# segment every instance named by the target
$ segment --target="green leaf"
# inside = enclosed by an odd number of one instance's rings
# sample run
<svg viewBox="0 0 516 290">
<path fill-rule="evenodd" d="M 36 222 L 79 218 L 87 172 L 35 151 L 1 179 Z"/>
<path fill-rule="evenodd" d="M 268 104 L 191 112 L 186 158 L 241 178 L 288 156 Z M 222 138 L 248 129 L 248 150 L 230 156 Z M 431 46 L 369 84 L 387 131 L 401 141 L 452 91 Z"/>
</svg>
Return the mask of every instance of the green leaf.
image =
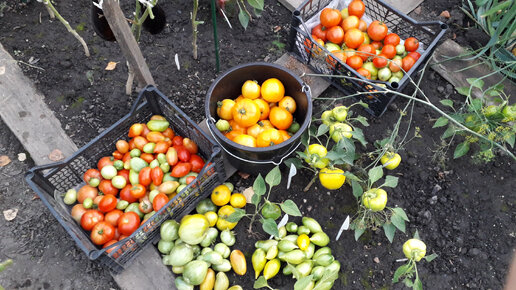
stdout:
<svg viewBox="0 0 516 290">
<path fill-rule="evenodd" d="M 456 87 L 457 92 L 462 95 L 467 96 L 471 95 L 470 94 L 470 90 L 469 87 Z"/>
<path fill-rule="evenodd" d="M 255 282 L 253 286 L 255 290 L 256 289 L 267 287 L 269 286 L 266 279 L 265 280 L 264 276 L 260 276 Z"/>
<path fill-rule="evenodd" d="M 410 288 L 413 287 L 414 283 L 408 278 L 410 277 L 406 277 L 403 281 L 403 282 L 405 285 L 405 286 Z"/>
<path fill-rule="evenodd" d="M 352 181 L 352 188 L 353 194 L 357 199 L 361 197 L 363 193 L 363 189 L 362 187 L 357 181 L 353 180 Z"/>
<path fill-rule="evenodd" d="M 416 230 L 414 234 L 413 238 L 421 240 L 421 238 L 420 238 L 418 230 Z"/>
<path fill-rule="evenodd" d="M 482 89 L 484 85 L 484 81 L 482 79 L 476 78 L 466 78 L 467 82 L 473 87 L 475 87 L 479 89 Z"/>
<path fill-rule="evenodd" d="M 383 171 L 382 166 L 378 166 L 369 170 L 368 174 L 371 185 L 372 184 L 374 183 L 381 178 L 382 178 L 383 174 Z"/>
<path fill-rule="evenodd" d="M 322 135 L 323 135 L 329 131 L 329 127 L 325 124 L 321 124 L 318 128 L 316 135 L 316 137 L 318 137 Z"/>
<path fill-rule="evenodd" d="M 454 159 L 456 159 L 463 156 L 464 155 L 468 152 L 470 148 L 469 147 L 469 142 L 465 141 L 457 145 L 454 152 Z"/>
<path fill-rule="evenodd" d="M 355 152 L 355 146 L 352 140 L 351 140 L 347 138 L 341 138 L 343 139 L 339 140 L 334 147 L 335 148 L 344 149 L 349 152 Z"/>
<path fill-rule="evenodd" d="M 454 135 L 456 131 L 455 127 L 450 125 L 441 136 L 441 139 L 445 140 L 446 139 Z"/>
<path fill-rule="evenodd" d="M 482 108 L 482 100 L 480 99 L 474 99 L 471 101 L 471 105 L 469 107 L 470 111 L 475 112 L 479 112 Z"/>
<path fill-rule="evenodd" d="M 421 280 L 420 281 L 419 277 L 415 277 L 417 278 L 414 281 L 413 286 L 413 290 L 423 290 L 423 288 Z"/>
<path fill-rule="evenodd" d="M 398 229 L 404 233 L 406 228 L 404 219 L 401 216 L 394 214 L 391 217 L 391 221 L 394 226 Z"/>
<path fill-rule="evenodd" d="M 367 141 L 365 139 L 363 132 L 360 128 L 356 128 L 355 126 L 354 131 L 350 132 L 352 133 L 352 137 L 358 141 L 365 147 L 367 143 Z"/>
<path fill-rule="evenodd" d="M 348 171 L 347 171 L 343 174 L 345 175 L 347 179 L 354 181 L 360 181 L 360 180 L 357 176 L 352 173 Z"/>
<path fill-rule="evenodd" d="M 281 203 L 280 205 L 281 209 L 287 214 L 291 216 L 302 216 L 301 212 L 300 211 L 294 201 L 288 199 Z"/>
<path fill-rule="evenodd" d="M 516 142 L 516 137 L 514 132 L 511 132 L 509 133 L 504 136 L 504 140 L 512 147 L 510 148 L 514 148 L 515 140 Z"/>
<path fill-rule="evenodd" d="M 354 236 L 356 241 L 358 241 L 358 240 L 360 237 L 365 231 L 365 229 L 362 229 L 356 228 L 354 232 Z"/>
<path fill-rule="evenodd" d="M 366 118 L 363 116 L 358 116 L 357 115 L 356 120 L 359 122 L 364 126 L 366 127 L 369 126 L 369 123 L 368 123 Z"/>
<path fill-rule="evenodd" d="M 441 100 L 440 103 L 445 106 L 447 106 L 453 108 L 453 101 L 448 99 L 444 99 L 446 100 Z"/>
<path fill-rule="evenodd" d="M 448 118 L 444 117 L 439 117 L 434 124 L 432 128 L 435 128 L 442 127 L 448 124 L 449 121 Z"/>
<path fill-rule="evenodd" d="M 324 283 L 331 283 L 337 279 L 338 279 L 338 271 L 334 270 L 330 271 L 325 271 L 323 275 L 319 281 L 321 284 Z"/>
<path fill-rule="evenodd" d="M 424 257 L 427 262 L 430 262 L 439 256 L 435 253 L 434 253 L 430 255 L 428 255 Z"/>
<path fill-rule="evenodd" d="M 256 206 L 257 208 L 259 204 L 261 199 L 261 196 L 255 193 L 254 195 L 253 193 L 251 200 L 252 204 Z"/>
<path fill-rule="evenodd" d="M 294 290 L 302 290 L 306 289 L 308 285 L 309 285 L 312 280 L 313 275 L 309 275 L 297 280 L 297 281 L 294 286 Z"/>
<path fill-rule="evenodd" d="M 410 267 L 410 264 L 408 263 L 397 268 L 393 276 L 393 278 L 392 283 L 396 283 L 399 282 L 399 279 L 406 274 Z"/>
<path fill-rule="evenodd" d="M 395 188 L 397 186 L 398 182 L 398 177 L 393 176 L 389 175 L 387 175 L 385 179 L 385 181 L 383 185 L 382 186 L 390 187 L 391 188 Z"/>
<path fill-rule="evenodd" d="M 394 213 L 394 214 L 399 216 L 404 220 L 408 222 L 409 222 L 408 216 L 407 216 L 405 212 L 402 208 L 397 207 L 392 209 Z"/>
<path fill-rule="evenodd" d="M 279 185 L 281 182 L 281 172 L 279 168 L 279 166 L 276 166 L 266 175 L 265 180 L 267 184 L 271 187 Z"/>
<path fill-rule="evenodd" d="M 301 160 L 298 158 L 289 158 L 284 161 L 286 166 L 287 166 L 289 169 L 292 164 L 298 169 L 302 168 L 302 160 Z"/>
<path fill-rule="evenodd" d="M 276 237 L 279 237 L 279 234 L 278 227 L 274 219 L 270 218 L 269 218 L 262 221 L 262 227 L 265 232 L 270 235 L 272 235 Z"/>
<path fill-rule="evenodd" d="M 384 232 L 390 243 L 392 244 L 396 229 L 394 225 L 392 223 L 388 222 L 385 222 L 383 226 Z"/>
<path fill-rule="evenodd" d="M 265 194 L 266 190 L 266 188 L 265 183 L 263 178 L 260 173 L 257 178 L 255 180 L 253 184 L 253 190 L 255 195 L 261 196 Z"/>
<path fill-rule="evenodd" d="M 242 27 L 244 28 L 244 31 L 247 27 L 249 22 L 249 15 L 242 10 L 240 10 L 238 16 L 238 18 Z"/>
<path fill-rule="evenodd" d="M 239 208 L 235 208 L 233 213 L 229 215 L 226 219 L 228 222 L 233 223 L 240 221 L 240 219 L 246 215 L 246 211 Z"/>
<path fill-rule="evenodd" d="M 264 1 L 262 0 L 247 0 L 247 2 L 248 2 L 250 6 L 254 7 L 255 9 L 262 10 L 264 9 Z"/>
<path fill-rule="evenodd" d="M 303 147 L 308 147 L 309 138 L 309 134 L 307 129 L 307 132 L 303 133 L 301 137 L 301 143 L 305 146 Z"/>
</svg>

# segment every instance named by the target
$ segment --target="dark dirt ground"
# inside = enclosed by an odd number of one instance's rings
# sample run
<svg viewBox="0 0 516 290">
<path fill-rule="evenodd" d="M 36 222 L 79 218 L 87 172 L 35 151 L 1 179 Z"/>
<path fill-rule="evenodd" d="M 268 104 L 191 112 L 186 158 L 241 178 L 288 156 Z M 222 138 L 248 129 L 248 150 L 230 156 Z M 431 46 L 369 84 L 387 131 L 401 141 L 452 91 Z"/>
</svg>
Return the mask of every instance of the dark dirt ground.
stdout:
<svg viewBox="0 0 516 290">
<path fill-rule="evenodd" d="M 389 206 L 399 206 L 405 209 L 410 220 L 406 235 L 398 233 L 391 245 L 382 233 L 372 233 L 355 243 L 352 232 L 345 232 L 337 242 L 333 240 L 346 215 L 351 214 L 355 203 L 349 186 L 329 193 L 316 183 L 306 194 L 302 191 L 305 181 L 311 178 L 308 172 L 300 171 L 292 190 L 286 191 L 284 183 L 273 191 L 272 200 L 281 201 L 288 196 L 299 205 L 302 213 L 319 219 L 332 240 L 331 245 L 335 256 L 343 265 L 334 289 L 403 288 L 399 285 L 391 286 L 392 272 L 400 265 L 394 261 L 403 257 L 401 245 L 417 228 L 429 251 L 440 256 L 431 263 L 421 263 L 419 270 L 426 289 L 499 289 L 503 287 L 505 277 L 516 243 L 516 163 L 502 156 L 487 164 L 475 164 L 470 157 L 453 160 L 450 152 L 445 153 L 443 162 L 432 161 L 432 156 L 440 144 L 441 129 L 431 129 L 437 114 L 422 105 L 416 105 L 413 124 L 421 129 L 421 138 L 416 138 L 400 152 L 405 160 L 394 173 L 401 178 L 398 187 L 389 192 Z M 104 41 L 94 34 L 90 22 L 89 7 L 85 2 L 57 1 L 57 8 L 74 27 L 81 23 L 84 28 L 80 33 L 88 43 L 92 56 L 86 59 L 79 44 L 58 21 L 50 21 L 43 6 L 34 1 L 21 5 L 18 1 L 8 0 L 0 21 L 0 42 L 15 59 L 26 62 L 37 59 L 33 65 L 45 69 L 41 70 L 19 63 L 23 70 L 45 96 L 45 101 L 61 122 L 64 129 L 78 146 L 82 146 L 127 113 L 137 94 L 126 96 L 124 90 L 127 70 L 117 44 Z M 23 180 L 23 174 L 33 165 L 30 160 L 18 161 L 17 154 L 25 150 L 1 121 L 0 151 L 13 161 L 0 169 L 0 210 L 19 208 L 18 216 L 12 221 L 0 220 L 0 261 L 11 257 L 16 263 L 0 274 L 0 284 L 7 289 L 105 289 L 118 287 L 107 270 L 88 260 Z M 199 27 L 199 61 L 191 58 L 191 27 L 189 21 L 190 2 L 162 2 L 168 23 L 163 33 L 155 36 L 143 33 L 141 47 L 159 89 L 196 121 L 204 119 L 203 107 L 206 90 L 216 76 L 209 6 L 202 2 L 198 18 L 207 22 Z M 239 26 L 235 17 L 231 19 L 234 27 L 231 31 L 219 16 L 218 23 L 221 52 L 221 72 L 239 63 L 261 60 L 272 62 L 284 53 L 291 13 L 275 1 L 268 1 L 262 17 L 254 20 L 245 32 Z M 419 13 L 411 13 L 417 19 L 437 19 L 442 10 L 451 11 L 451 19 L 439 18 L 451 26 L 446 36 L 463 44 L 468 43 L 467 31 L 461 28 L 467 22 L 459 9 L 460 1 L 426 0 Z M 422 88 L 435 104 L 444 96 L 460 100 L 454 88 L 433 71 L 428 71 L 423 78 Z M 370 121 L 371 126 L 365 130 L 369 143 L 382 138 L 398 116 L 395 108 L 404 106 L 405 102 L 399 97 L 382 118 Z M 246 235 L 247 220 L 237 227 L 237 246 L 245 253 L 251 253 L 252 239 Z M 243 277 L 230 276 L 231 281 L 251 290 L 251 270 Z M 253 177 L 246 180 L 235 174 L 230 179 L 239 191 L 251 185 Z M 293 284 L 290 278 L 281 276 L 269 282 L 275 287 L 291 289 Z M 119 62 L 115 70 L 106 72 L 104 68 L 109 61 Z M 322 97 L 339 97 L 341 93 L 329 88 Z M 177 52 L 182 70 L 177 72 L 173 59 Z M 317 100 L 313 105 L 320 112 L 326 105 Z M 93 72 L 93 82 L 86 77 L 88 71 Z M 130 11 L 130 5 L 124 3 L 123 10 Z"/>
</svg>

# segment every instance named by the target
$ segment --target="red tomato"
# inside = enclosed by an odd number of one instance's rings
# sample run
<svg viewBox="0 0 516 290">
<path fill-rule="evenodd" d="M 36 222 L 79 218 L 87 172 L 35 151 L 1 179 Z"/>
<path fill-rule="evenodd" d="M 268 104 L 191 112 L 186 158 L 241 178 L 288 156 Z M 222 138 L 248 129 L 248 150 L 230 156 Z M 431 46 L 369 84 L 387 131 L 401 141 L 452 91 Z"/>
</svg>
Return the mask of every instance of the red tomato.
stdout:
<svg viewBox="0 0 516 290">
<path fill-rule="evenodd" d="M 327 32 L 325 28 L 321 25 L 323 24 L 319 24 L 313 28 L 311 32 L 311 34 L 324 41 L 325 43 L 326 41 L 326 36 Z"/>
<path fill-rule="evenodd" d="M 115 145 L 117 149 L 120 153 L 124 154 L 128 152 L 129 152 L 129 143 L 127 141 L 123 140 L 118 140 Z"/>
<path fill-rule="evenodd" d="M 409 53 L 406 55 L 411 57 L 417 62 L 421 55 L 419 52 L 415 51 Z"/>
<path fill-rule="evenodd" d="M 138 207 L 140 211 L 141 212 L 145 214 L 149 213 L 153 210 L 153 206 L 149 199 L 147 198 L 145 198 L 141 200 Z"/>
<path fill-rule="evenodd" d="M 125 164 L 126 161 L 129 161 L 131 159 L 130 152 L 131 151 L 127 152 L 126 152 L 123 157 L 122 160 Z"/>
<path fill-rule="evenodd" d="M 383 45 L 382 42 L 378 41 L 374 41 L 372 42 L 371 43 L 371 44 L 375 50 L 379 50 L 381 49 Z"/>
<path fill-rule="evenodd" d="M 406 72 L 408 72 L 412 67 L 415 63 L 416 61 L 411 57 L 407 55 L 402 60 L 402 69 Z"/>
<path fill-rule="evenodd" d="M 93 228 L 90 236 L 93 243 L 97 245 L 102 245 L 112 240 L 115 234 L 115 229 L 113 225 L 104 221 L 100 221 L 102 222 L 97 223 Z"/>
<path fill-rule="evenodd" d="M 205 164 L 204 160 L 198 155 L 197 154 L 193 154 L 190 158 L 190 161 L 189 161 L 192 165 L 191 171 L 198 173 L 201 171 Z"/>
<path fill-rule="evenodd" d="M 145 137 L 145 139 L 150 132 L 151 132 L 149 128 L 145 125 L 147 124 L 142 124 L 143 126 L 143 130 L 141 134 L 141 136 Z"/>
<path fill-rule="evenodd" d="M 103 167 L 107 165 L 112 165 L 114 164 L 114 160 L 113 156 L 105 156 L 100 159 L 97 164 L 97 167 L 99 171 L 102 170 Z"/>
<path fill-rule="evenodd" d="M 115 248 L 116 250 L 116 246 L 111 247 L 109 248 L 108 247 L 114 244 L 119 241 L 115 238 L 113 240 L 109 241 L 108 242 L 104 244 L 102 248 L 105 249 L 103 248 L 108 248 L 106 251 L 107 254 L 108 252 L 108 254 L 114 250 Z"/>
<path fill-rule="evenodd" d="M 101 181 L 102 177 L 99 170 L 92 168 L 90 168 L 85 172 L 83 176 L 83 180 L 87 183 L 91 185 L 90 182 L 90 180 L 95 179 L 97 179 L 91 182 L 99 182 Z"/>
<path fill-rule="evenodd" d="M 361 67 L 362 67 L 363 63 L 363 61 L 361 57 L 357 55 L 353 55 L 353 56 L 347 58 L 346 63 L 348 65 L 354 69 L 356 70 Z"/>
<path fill-rule="evenodd" d="M 152 180 L 151 179 L 151 168 L 147 166 L 140 170 L 139 175 L 139 183 L 145 187 L 150 185 Z"/>
<path fill-rule="evenodd" d="M 153 153 L 157 154 L 161 153 L 165 154 L 170 146 L 168 142 L 166 141 L 158 141 L 155 146 L 154 151 Z"/>
<path fill-rule="evenodd" d="M 326 34 L 327 40 L 333 43 L 341 45 L 340 44 L 343 42 L 344 38 L 344 31 L 342 27 L 337 25 L 327 29 Z"/>
<path fill-rule="evenodd" d="M 117 150 L 115 150 L 112 154 L 113 158 L 116 160 L 121 160 L 123 158 L 124 154 L 121 153 Z"/>
<path fill-rule="evenodd" d="M 356 17 L 361 18 L 365 12 L 365 4 L 361 1 L 363 0 L 353 0 L 348 6 L 348 14 L 358 16 Z"/>
<path fill-rule="evenodd" d="M 356 56 L 357 55 L 361 57 L 363 61 L 365 61 L 370 57 L 376 55 L 376 53 L 375 49 L 372 45 L 368 44 L 362 44 L 357 50 Z"/>
<path fill-rule="evenodd" d="M 184 138 L 183 141 L 183 146 L 192 154 L 197 154 L 198 152 L 198 147 L 196 143 L 192 140 L 188 138 Z"/>
<path fill-rule="evenodd" d="M 183 137 L 179 136 L 175 136 L 172 138 L 172 142 L 173 146 L 178 145 L 183 145 Z"/>
<path fill-rule="evenodd" d="M 190 160 L 191 154 L 186 148 L 185 146 L 181 145 L 174 145 L 175 150 L 176 148 L 178 158 L 180 161 L 187 162 Z"/>
<path fill-rule="evenodd" d="M 133 185 L 130 190 L 131 195 L 135 198 L 138 199 L 144 196 L 145 196 L 146 192 L 146 187 L 140 184 L 135 184 L 137 185 Z"/>
<path fill-rule="evenodd" d="M 131 126 L 129 130 L 128 137 L 132 138 L 141 135 L 144 129 L 144 128 L 143 124 L 137 123 L 136 123 L 132 125 Z"/>
<path fill-rule="evenodd" d="M 118 230 L 117 224 L 113 226 L 115 226 L 115 234 L 113 239 L 118 241 L 120 236 L 120 234 Z M 122 213 L 123 215 L 123 212 Z"/>
<path fill-rule="evenodd" d="M 82 228 L 88 231 L 89 231 L 98 223 L 104 220 L 104 216 L 100 211 L 93 209 L 89 209 L 82 215 L 80 223 Z"/>
<path fill-rule="evenodd" d="M 115 197 L 118 193 L 118 191 L 120 190 L 113 186 L 111 180 L 109 180 L 105 179 L 101 181 L 98 187 L 99 190 L 106 195 L 110 194 L 111 195 L 115 195 Z"/>
<path fill-rule="evenodd" d="M 374 58 L 373 61 L 373 65 L 377 68 L 382 68 L 386 66 L 387 66 L 388 63 L 387 56 L 383 55 L 385 54 L 380 54 L 379 56 Z"/>
<path fill-rule="evenodd" d="M 412 37 L 410 37 L 405 40 L 404 45 L 407 52 L 412 52 L 417 50 L 419 46 L 419 42 L 416 38 Z"/>
<path fill-rule="evenodd" d="M 106 213 L 111 211 L 115 209 L 118 201 L 116 197 L 114 195 L 108 194 L 103 196 L 98 205 L 98 209 L 102 212 Z"/>
<path fill-rule="evenodd" d="M 188 176 L 185 181 L 185 182 L 187 185 L 194 181 L 197 177 L 195 176 Z"/>
<path fill-rule="evenodd" d="M 126 183 L 129 183 L 129 170 L 127 169 L 121 169 L 123 170 L 119 170 L 117 174 L 124 177 L 126 181 Z"/>
<path fill-rule="evenodd" d="M 133 185 L 129 184 L 127 184 L 120 192 L 120 199 L 124 200 L 130 203 L 136 202 L 138 199 L 132 196 L 131 192 L 130 192 Z"/>
<path fill-rule="evenodd" d="M 369 26 L 367 30 L 367 32 L 371 39 L 375 41 L 382 41 L 386 36 L 388 32 L 388 29 L 385 23 L 375 20 Z"/>
<path fill-rule="evenodd" d="M 140 223 L 140 218 L 138 214 L 134 212 L 125 212 L 125 213 L 121 215 L 118 221 L 118 230 L 120 234 L 125 236 L 129 236 L 139 227 Z M 122 239 L 122 236 L 119 238 Z"/>
<path fill-rule="evenodd" d="M 115 209 L 105 214 L 104 220 L 109 223 L 115 227 L 117 227 L 118 223 L 118 220 L 120 217 L 124 212 L 118 209 Z"/>
<path fill-rule="evenodd" d="M 151 169 L 150 178 L 151 176 L 152 183 L 156 186 L 157 186 L 161 185 L 164 175 L 164 174 L 160 167 L 158 166 L 156 167 Z"/>
<path fill-rule="evenodd" d="M 339 25 L 342 19 L 342 16 L 339 10 L 331 8 L 325 8 L 321 11 L 320 18 L 320 22 L 324 27 L 329 28 L 330 28 L 334 26 Z"/>
<path fill-rule="evenodd" d="M 381 51 L 381 54 L 385 55 L 387 58 L 392 59 L 396 54 L 396 49 L 394 45 L 390 44 L 385 44 L 384 42 L 384 45 Z"/>
<path fill-rule="evenodd" d="M 152 203 L 152 207 L 156 212 L 158 211 L 169 202 L 169 199 L 167 195 L 163 193 L 158 193 L 154 198 Z"/>
<path fill-rule="evenodd" d="M 192 167 L 192 164 L 188 162 L 178 162 L 173 168 L 170 175 L 173 177 L 179 178 L 184 176 L 190 172 Z"/>
<path fill-rule="evenodd" d="M 173 129 L 169 127 L 164 131 L 161 133 L 167 138 L 171 140 L 174 138 L 175 134 L 176 133 L 172 130 Z"/>
<path fill-rule="evenodd" d="M 152 162 L 155 158 L 153 154 L 149 153 L 142 153 L 139 157 L 148 163 Z"/>
<path fill-rule="evenodd" d="M 400 42 L 400 37 L 395 33 L 389 33 L 384 39 L 383 41 L 384 45 L 391 44 L 395 46 L 399 44 Z"/>
</svg>

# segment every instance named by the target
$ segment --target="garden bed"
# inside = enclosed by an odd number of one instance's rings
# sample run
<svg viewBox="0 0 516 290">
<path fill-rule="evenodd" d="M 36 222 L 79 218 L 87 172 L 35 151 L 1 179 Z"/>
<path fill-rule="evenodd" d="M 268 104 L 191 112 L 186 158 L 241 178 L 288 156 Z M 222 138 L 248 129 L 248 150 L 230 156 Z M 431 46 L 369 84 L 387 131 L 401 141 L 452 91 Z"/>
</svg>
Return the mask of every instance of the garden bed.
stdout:
<svg viewBox="0 0 516 290">
<path fill-rule="evenodd" d="M 502 287 L 514 249 L 516 234 L 516 195 L 515 189 L 516 162 L 500 156 L 493 163 L 476 164 L 468 156 L 453 161 L 451 151 L 433 161 L 443 129 L 431 129 L 438 114 L 422 105 L 415 105 L 413 123 L 420 128 L 420 138 L 416 138 L 401 151 L 403 162 L 394 174 L 399 177 L 399 185 L 390 191 L 389 205 L 404 208 L 410 220 L 406 236 L 398 232 L 391 245 L 382 232 L 367 233 L 356 243 L 352 231 L 344 232 L 338 242 L 334 239 L 345 217 L 354 212 L 356 205 L 349 185 L 337 191 L 327 191 L 316 182 L 307 193 L 302 191 L 311 176 L 309 172 L 299 172 L 291 189 L 287 191 L 284 182 L 273 190 L 271 200 L 280 202 L 287 196 L 295 201 L 304 215 L 316 217 L 330 236 L 334 256 L 343 264 L 334 289 L 378 288 L 391 285 L 392 273 L 400 264 L 395 260 L 403 257 L 402 243 L 417 230 L 427 245 L 428 253 L 436 253 L 440 256 L 430 263 L 420 263 L 419 273 L 424 285 L 434 289 L 467 288 L 481 289 Z M 57 8 L 73 26 L 82 26 L 80 33 L 89 45 L 92 56 L 86 59 L 80 45 L 57 20 L 49 21 L 45 8 L 38 2 L 8 4 L 1 17 L 0 42 L 19 63 L 24 72 L 36 85 L 68 134 L 79 147 L 85 144 L 128 112 L 137 95 L 125 96 L 124 89 L 127 72 L 124 59 L 116 43 L 105 42 L 92 32 L 88 4 L 65 0 L 57 2 Z M 0 274 L 4 288 L 76 288 L 87 285 L 91 288 L 117 287 L 107 270 L 90 261 L 74 244 L 50 213 L 21 180 L 30 163 L 17 161 L 17 154 L 24 150 L 2 122 L 0 147 L 13 161 L 0 169 L 2 179 L 0 193 L 1 209 L 19 208 L 18 216 L 12 222 L 1 222 L 0 238 L 5 244 L 0 255 L 0 261 L 10 257 L 16 261 L 8 270 Z M 190 2 L 175 3 L 162 2 L 169 23 L 163 33 L 153 36 L 143 32 L 140 46 L 159 89 L 194 120 L 200 123 L 204 118 L 203 106 L 206 91 L 216 75 L 209 4 L 202 2 L 198 17 L 206 23 L 199 26 L 199 60 L 192 60 L 191 52 Z M 236 18 L 232 18 L 233 30 L 219 17 L 218 21 L 222 71 L 241 63 L 256 61 L 274 61 L 284 53 L 292 14 L 276 1 L 267 1 L 262 17 L 254 19 L 244 33 Z M 437 19 L 442 10 L 451 11 L 451 19 L 438 18 L 451 26 L 445 38 L 454 38 L 463 45 L 468 45 L 462 26 L 466 21 L 459 8 L 460 1 L 427 0 L 413 16 L 422 20 Z M 457 101 L 463 98 L 433 70 L 424 75 L 421 87 L 433 103 L 438 103 L 440 97 L 445 96 Z M 371 127 L 363 128 L 368 142 L 385 137 L 398 117 L 396 108 L 404 106 L 405 100 L 399 97 L 381 119 L 370 119 Z M 247 234 L 248 219 L 244 219 L 235 230 L 239 247 L 247 255 L 252 254 L 254 237 Z M 246 179 L 236 174 L 229 179 L 240 192 L 252 184 L 254 177 Z M 252 289 L 252 270 L 243 277 L 230 276 L 230 280 L 246 289 Z M 271 286 L 283 289 L 292 289 L 292 279 L 280 275 L 270 282 Z M 314 115 L 318 116 L 329 104 L 323 101 L 314 101 Z M 328 89 L 322 97 L 340 97 L 338 90 Z M 110 60 L 118 63 L 114 71 L 103 70 Z M 174 57 L 177 52 L 182 70 L 177 70 Z M 124 10 L 129 11 L 131 5 L 124 2 Z M 52 272 L 46 265 L 56 265 Z"/>
</svg>

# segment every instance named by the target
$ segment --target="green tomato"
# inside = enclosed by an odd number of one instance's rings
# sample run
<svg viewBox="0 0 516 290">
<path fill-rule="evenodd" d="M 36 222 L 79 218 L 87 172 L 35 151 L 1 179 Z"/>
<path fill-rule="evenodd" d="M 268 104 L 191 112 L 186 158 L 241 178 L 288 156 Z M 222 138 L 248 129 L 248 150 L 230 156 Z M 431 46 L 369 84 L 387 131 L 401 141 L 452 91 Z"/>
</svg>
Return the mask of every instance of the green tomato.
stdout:
<svg viewBox="0 0 516 290">
<path fill-rule="evenodd" d="M 367 208 L 373 211 L 374 212 L 382 211 L 385 207 L 387 202 L 387 195 L 386 191 L 380 188 L 372 188 L 364 193 L 362 196 L 362 204 Z"/>
<path fill-rule="evenodd" d="M 502 112 L 504 116 L 505 117 L 511 119 L 516 119 L 516 104 L 514 104 L 510 106 L 508 105 L 503 108 Z"/>
<path fill-rule="evenodd" d="M 334 142 L 338 142 L 343 138 L 351 138 L 353 129 L 350 125 L 343 123 L 336 123 L 331 126 L 330 127 L 329 133 Z"/>
<path fill-rule="evenodd" d="M 399 83 L 401 79 L 393 75 L 392 75 L 390 79 L 387 81 L 390 83 L 395 83 L 393 82 Z"/>
<path fill-rule="evenodd" d="M 287 130 L 289 132 L 294 134 L 300 129 L 300 125 L 299 123 L 294 121 L 291 125 Z"/>
<path fill-rule="evenodd" d="M 403 44 L 399 44 L 395 47 L 396 49 L 396 54 L 399 55 L 403 55 L 406 51 L 405 46 Z"/>
<path fill-rule="evenodd" d="M 74 189 L 69 189 L 65 194 L 63 200 L 65 204 L 70 205 L 74 204 L 77 200 L 77 191 Z"/>
<path fill-rule="evenodd" d="M 129 204 L 124 211 L 125 212 L 132 212 L 130 211 L 137 213 L 139 215 L 140 219 L 144 217 L 144 215 L 139 209 L 139 204 L 138 202 L 134 202 L 134 203 Z"/>
<path fill-rule="evenodd" d="M 334 43 L 328 42 L 325 44 L 325 48 L 330 52 L 338 50 L 342 49 L 341 48 L 340 46 Z"/>
<path fill-rule="evenodd" d="M 405 255 L 408 259 L 413 260 L 417 262 L 421 260 L 426 254 L 426 246 L 424 242 L 418 239 L 413 238 L 406 241 L 403 245 L 403 251 Z"/>
<path fill-rule="evenodd" d="M 376 77 L 378 74 L 378 69 L 374 66 L 373 62 L 365 62 L 362 67 L 370 72 L 372 77 Z"/>
<path fill-rule="evenodd" d="M 391 70 L 387 67 L 383 67 L 385 68 L 381 68 L 378 72 L 378 78 L 382 81 L 387 81 L 391 78 L 392 74 Z"/>
<path fill-rule="evenodd" d="M 273 203 L 267 202 L 262 209 L 261 213 L 264 218 L 267 219 L 267 218 L 271 218 L 274 220 L 278 219 L 281 215 L 281 209 L 278 205 Z"/>
<path fill-rule="evenodd" d="M 124 162 L 121 160 L 115 160 L 113 164 L 113 165 L 117 170 L 121 170 L 124 169 Z"/>
<path fill-rule="evenodd" d="M 400 79 L 400 80 L 402 79 L 404 75 L 402 71 L 401 70 L 392 74 L 392 77 L 396 77 Z"/>
<path fill-rule="evenodd" d="M 334 118 L 332 110 L 327 110 L 323 112 L 321 116 L 322 123 L 328 126 L 329 127 L 334 123 L 336 122 L 335 118 Z"/>
<path fill-rule="evenodd" d="M 106 179 L 110 180 L 117 175 L 117 169 L 112 165 L 105 165 L 101 170 L 101 174 L 104 179 Z"/>
<path fill-rule="evenodd" d="M 92 208 L 93 204 L 93 199 L 91 197 L 87 197 L 89 198 L 84 199 L 83 203 L 83 207 L 86 209 L 88 209 Z"/>
<path fill-rule="evenodd" d="M 305 158 L 305 160 L 310 166 L 321 169 L 326 167 L 329 163 L 329 159 L 328 158 L 324 158 L 327 154 L 327 149 L 323 146 L 319 144 L 312 144 L 308 146 L 308 148 L 304 151 L 308 158 Z"/>
<path fill-rule="evenodd" d="M 321 185 L 328 189 L 333 190 L 339 189 L 344 183 L 346 178 L 342 169 L 337 168 L 335 169 L 324 168 L 320 170 L 319 174 L 319 178 Z"/>
<path fill-rule="evenodd" d="M 223 119 L 219 119 L 216 123 L 215 125 L 218 130 L 222 132 L 228 131 L 230 129 L 230 125 L 228 121 Z"/>
<path fill-rule="evenodd" d="M 162 132 L 166 130 L 169 126 L 169 122 L 165 120 L 149 120 L 151 121 L 147 122 L 147 127 L 150 129 L 148 130 Z"/>
<path fill-rule="evenodd" d="M 111 179 L 111 182 L 114 187 L 118 189 L 121 189 L 125 187 L 127 183 L 126 178 L 122 176 L 118 175 Z"/>
<path fill-rule="evenodd" d="M 380 161 L 384 166 L 386 169 L 391 170 L 397 168 L 401 161 L 401 157 L 398 153 L 394 153 L 388 152 L 382 156 L 380 160 Z"/>
<path fill-rule="evenodd" d="M 217 212 L 217 206 L 208 198 L 206 198 L 198 203 L 196 207 L 196 209 L 197 213 L 201 214 L 205 214 L 205 213 L 210 211 Z"/>
<path fill-rule="evenodd" d="M 334 119 L 340 122 L 346 121 L 344 120 L 346 119 L 348 112 L 348 108 L 345 106 L 338 106 L 334 108 L 333 107 L 332 112 Z"/>
</svg>

